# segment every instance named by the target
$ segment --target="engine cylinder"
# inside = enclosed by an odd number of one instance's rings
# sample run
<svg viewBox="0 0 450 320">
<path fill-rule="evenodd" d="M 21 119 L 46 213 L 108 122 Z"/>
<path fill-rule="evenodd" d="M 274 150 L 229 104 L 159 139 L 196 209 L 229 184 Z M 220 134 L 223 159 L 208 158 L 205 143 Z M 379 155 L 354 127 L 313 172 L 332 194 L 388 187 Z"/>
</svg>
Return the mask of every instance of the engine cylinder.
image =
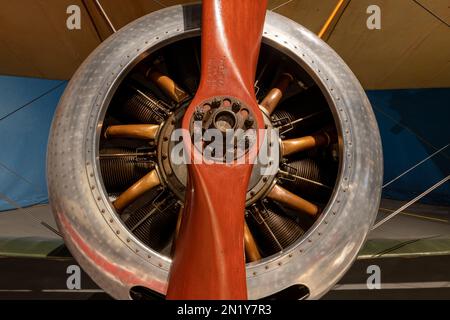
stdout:
<svg viewBox="0 0 450 320">
<path fill-rule="evenodd" d="M 287 247 L 296 241 L 299 237 L 303 235 L 304 231 L 296 221 L 290 217 L 281 215 L 269 209 L 265 210 L 259 210 L 248 215 L 247 222 L 254 233 L 260 248 L 264 256 L 268 256 L 281 250 Z"/>
<path fill-rule="evenodd" d="M 138 161 L 135 151 L 129 148 L 112 147 L 110 148 L 103 148 L 100 152 L 100 167 L 104 184 L 109 193 L 123 191 L 144 176 L 151 169 L 151 165 L 146 162 L 142 162 Z"/>
</svg>

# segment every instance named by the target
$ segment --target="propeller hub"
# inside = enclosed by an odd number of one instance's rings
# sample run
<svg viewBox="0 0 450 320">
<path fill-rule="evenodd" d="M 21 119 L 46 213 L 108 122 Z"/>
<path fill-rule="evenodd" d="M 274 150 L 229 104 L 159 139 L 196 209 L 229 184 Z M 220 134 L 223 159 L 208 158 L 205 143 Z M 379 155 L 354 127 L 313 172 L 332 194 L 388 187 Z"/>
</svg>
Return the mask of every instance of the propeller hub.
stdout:
<svg viewBox="0 0 450 320">
<path fill-rule="evenodd" d="M 204 101 L 196 107 L 192 117 L 190 127 L 192 143 L 202 155 L 206 161 L 212 161 L 218 163 L 231 163 L 239 158 L 244 156 L 257 141 L 257 127 L 252 113 L 248 107 L 236 98 L 228 97 L 215 97 Z"/>
<path fill-rule="evenodd" d="M 159 137 L 158 146 L 158 166 L 163 179 L 169 187 L 178 197 L 182 201 L 185 197 L 185 191 L 187 179 L 187 166 L 184 164 L 177 164 L 172 157 L 181 141 L 177 137 L 175 133 L 181 126 L 181 121 L 184 115 L 185 109 L 181 108 L 173 113 L 162 126 Z M 264 196 L 270 188 L 274 181 L 279 168 L 280 154 L 280 140 L 274 138 L 272 141 L 263 147 L 267 156 L 264 162 L 258 161 L 254 164 L 248 187 L 246 198 L 247 205 L 254 203 Z M 193 121 L 201 121 L 205 123 L 203 128 L 211 128 L 221 131 L 220 126 L 233 127 L 232 121 L 237 121 L 234 130 L 237 130 L 239 126 L 246 128 L 245 122 L 237 113 L 243 113 L 247 120 L 249 114 L 246 110 L 245 106 L 239 102 L 230 102 L 227 97 L 224 108 L 216 107 L 216 112 L 207 115 L 210 110 L 193 113 Z M 272 128 L 271 122 L 269 117 L 264 114 L 264 124 L 268 128 L 266 138 Z M 268 170 L 272 166 L 275 170 Z M 201 120 L 197 120 L 197 115 L 199 119 L 202 114 Z"/>
<path fill-rule="evenodd" d="M 238 120 L 234 112 L 233 112 L 229 110 L 219 110 L 214 116 L 213 123 L 213 127 L 225 134 L 227 130 L 232 130 L 236 129 L 236 126 L 238 122 Z"/>
<path fill-rule="evenodd" d="M 197 106 L 191 121 L 191 131 L 193 131 L 193 125 L 196 121 L 201 122 L 202 130 L 217 129 L 225 134 L 227 130 L 235 130 L 239 129 L 246 130 L 256 130 L 257 128 L 254 117 L 251 113 L 250 108 L 236 98 L 230 97 L 215 97 L 205 101 L 198 106 Z"/>
</svg>

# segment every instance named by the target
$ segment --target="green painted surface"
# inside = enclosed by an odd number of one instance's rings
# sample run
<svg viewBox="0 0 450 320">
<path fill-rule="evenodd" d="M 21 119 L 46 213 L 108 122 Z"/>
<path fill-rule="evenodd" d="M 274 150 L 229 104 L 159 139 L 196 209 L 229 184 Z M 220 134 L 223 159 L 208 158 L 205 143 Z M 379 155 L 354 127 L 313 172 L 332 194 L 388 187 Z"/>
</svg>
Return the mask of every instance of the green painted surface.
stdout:
<svg viewBox="0 0 450 320">
<path fill-rule="evenodd" d="M 0 256 L 12 256 L 19 257 L 17 256 L 29 257 L 44 258 L 50 255 L 64 244 L 62 239 L 48 239 L 32 237 L 28 237 L 26 238 L 0 238 Z"/>
<path fill-rule="evenodd" d="M 428 255 L 450 255 L 450 239 L 446 238 L 424 238 L 426 239 L 408 240 L 391 240 L 387 239 L 371 240 L 367 241 L 365 245 L 359 254 L 359 259 L 370 258 L 395 257 L 400 256 L 410 257 Z"/>
</svg>

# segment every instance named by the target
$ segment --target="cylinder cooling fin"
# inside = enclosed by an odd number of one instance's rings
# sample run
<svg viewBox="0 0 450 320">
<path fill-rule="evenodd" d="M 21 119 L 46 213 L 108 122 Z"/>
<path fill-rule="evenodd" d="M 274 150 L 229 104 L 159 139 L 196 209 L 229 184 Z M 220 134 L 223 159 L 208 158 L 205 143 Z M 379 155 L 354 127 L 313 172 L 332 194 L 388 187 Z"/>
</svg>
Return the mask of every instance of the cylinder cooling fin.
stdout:
<svg viewBox="0 0 450 320">
<path fill-rule="evenodd" d="M 152 164 L 143 160 L 139 160 L 139 153 L 131 148 L 117 147 L 101 148 L 100 155 L 100 167 L 104 183 L 106 188 L 110 193 L 123 191 L 128 187 L 143 177 L 149 170 L 152 166 Z"/>
<path fill-rule="evenodd" d="M 122 120 L 134 123 L 145 123 L 149 124 L 154 123 L 161 123 L 168 114 L 170 110 L 164 101 L 158 98 L 146 88 L 141 86 L 140 88 L 130 83 L 121 88 L 120 96 L 118 96 L 112 105 L 112 113 Z"/>
</svg>

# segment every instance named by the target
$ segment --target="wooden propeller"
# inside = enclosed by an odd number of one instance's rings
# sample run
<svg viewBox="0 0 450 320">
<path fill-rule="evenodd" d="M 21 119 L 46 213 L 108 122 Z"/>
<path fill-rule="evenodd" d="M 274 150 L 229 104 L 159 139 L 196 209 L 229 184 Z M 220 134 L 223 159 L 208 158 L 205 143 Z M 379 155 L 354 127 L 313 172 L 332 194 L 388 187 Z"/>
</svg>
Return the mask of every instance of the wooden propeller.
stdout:
<svg viewBox="0 0 450 320">
<path fill-rule="evenodd" d="M 172 267 L 170 271 L 167 299 L 247 299 L 244 247 L 244 222 L 245 198 L 253 165 L 248 161 L 242 164 L 235 161 L 227 164 L 217 162 L 188 164 L 189 178 L 185 205 L 180 228 L 176 243 Z M 264 123 L 254 92 L 254 82 L 267 4 L 267 0 L 204 0 L 202 6 L 202 49 L 201 76 L 199 88 L 185 114 L 182 124 L 183 129 L 189 132 L 194 115 L 203 102 L 218 97 L 230 97 L 241 102 L 253 116 L 257 129 L 264 129 Z M 185 148 L 192 159 L 199 152 L 192 144 L 189 134 L 185 134 L 184 139 Z M 256 155 L 260 143 L 255 143 L 250 153 Z"/>
</svg>

